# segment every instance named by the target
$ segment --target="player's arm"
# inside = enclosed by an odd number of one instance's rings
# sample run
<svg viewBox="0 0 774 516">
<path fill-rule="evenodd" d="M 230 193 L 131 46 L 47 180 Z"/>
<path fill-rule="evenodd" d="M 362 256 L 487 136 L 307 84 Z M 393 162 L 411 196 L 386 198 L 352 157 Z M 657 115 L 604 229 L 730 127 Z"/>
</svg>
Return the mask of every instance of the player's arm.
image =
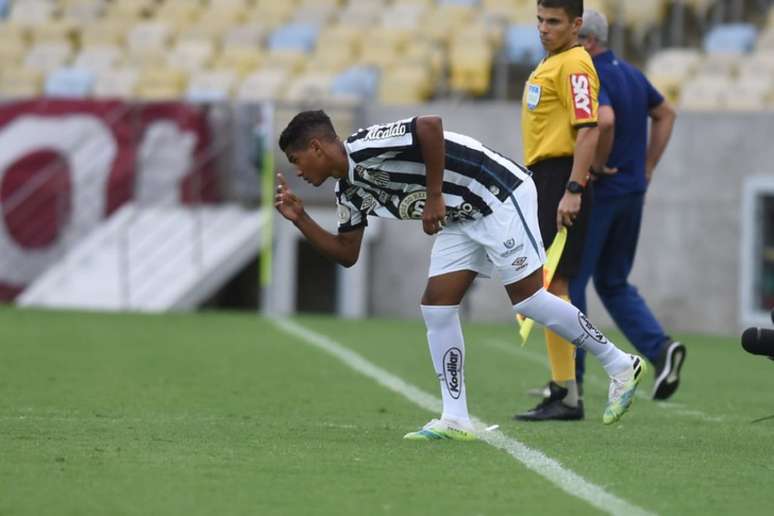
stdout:
<svg viewBox="0 0 774 516">
<path fill-rule="evenodd" d="M 343 233 L 333 234 L 324 229 L 305 211 L 302 200 L 288 187 L 286 182 L 281 174 L 277 174 L 278 183 L 275 198 L 275 207 L 285 218 L 293 223 L 317 250 L 344 267 L 351 267 L 357 262 L 365 228 L 361 227 Z"/>
<path fill-rule="evenodd" d="M 599 129 L 597 125 L 579 128 L 577 134 L 576 145 L 573 157 L 573 165 L 570 180 L 586 186 L 589 175 L 589 171 L 597 147 L 599 136 Z M 580 211 L 582 193 L 575 193 L 566 190 L 557 208 L 557 226 L 559 230 L 563 226 L 571 226 Z"/>
<path fill-rule="evenodd" d="M 676 112 L 668 102 L 665 100 L 648 112 L 652 120 L 649 141 L 646 156 L 646 179 L 649 183 L 652 177 L 653 172 L 659 161 L 670 139 L 676 118 Z"/>
<path fill-rule="evenodd" d="M 446 210 L 442 192 L 443 173 L 445 168 L 445 143 L 443 131 L 442 119 L 438 116 L 421 116 L 416 119 L 415 131 L 421 149 L 421 153 L 426 169 L 426 181 L 427 197 L 423 211 L 422 222 L 425 233 L 432 235 L 440 231 L 446 216 Z"/>
<path fill-rule="evenodd" d="M 613 108 L 609 105 L 600 105 L 598 117 L 599 137 L 597 147 L 592 165 L 592 174 L 599 176 L 617 173 L 617 169 L 606 167 L 613 146 L 615 134 L 615 114 Z"/>
</svg>

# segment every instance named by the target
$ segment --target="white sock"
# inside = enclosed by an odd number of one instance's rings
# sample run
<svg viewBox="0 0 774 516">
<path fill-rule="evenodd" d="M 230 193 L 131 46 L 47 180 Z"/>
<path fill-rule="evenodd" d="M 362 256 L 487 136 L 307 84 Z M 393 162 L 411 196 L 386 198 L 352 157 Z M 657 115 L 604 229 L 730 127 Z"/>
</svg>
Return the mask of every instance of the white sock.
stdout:
<svg viewBox="0 0 774 516">
<path fill-rule="evenodd" d="M 631 366 L 629 355 L 619 349 L 591 324 L 589 320 L 576 307 L 543 289 L 541 289 L 530 297 L 514 306 L 515 311 L 547 327 L 557 334 L 578 347 L 586 349 L 598 359 L 609 376 L 619 374 Z"/>
<path fill-rule="evenodd" d="M 469 425 L 470 421 L 466 398 L 466 392 L 464 380 L 464 357 L 465 353 L 464 342 L 459 316 L 459 306 L 435 306 L 421 305 L 421 310 L 427 329 L 427 335 L 430 352 L 434 368 L 440 383 L 443 403 L 442 419 L 450 419 Z"/>
</svg>

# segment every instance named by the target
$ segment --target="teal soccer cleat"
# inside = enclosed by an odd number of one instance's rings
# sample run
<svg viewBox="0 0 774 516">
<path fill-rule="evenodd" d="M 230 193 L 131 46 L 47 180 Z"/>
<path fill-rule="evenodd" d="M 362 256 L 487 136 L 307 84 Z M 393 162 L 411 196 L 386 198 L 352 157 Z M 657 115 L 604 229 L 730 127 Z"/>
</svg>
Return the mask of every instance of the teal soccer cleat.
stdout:
<svg viewBox="0 0 774 516">
<path fill-rule="evenodd" d="M 630 355 L 632 362 L 632 366 L 622 373 L 611 378 L 608 402 L 603 415 L 603 424 L 611 424 L 617 421 L 627 412 L 631 405 L 637 388 L 640 381 L 644 375 L 646 368 L 644 360 L 635 355 Z"/>
<path fill-rule="evenodd" d="M 409 440 L 443 440 L 474 441 L 479 439 L 470 428 L 466 428 L 462 425 L 454 421 L 433 419 L 418 431 L 407 433 L 403 438 Z"/>
</svg>

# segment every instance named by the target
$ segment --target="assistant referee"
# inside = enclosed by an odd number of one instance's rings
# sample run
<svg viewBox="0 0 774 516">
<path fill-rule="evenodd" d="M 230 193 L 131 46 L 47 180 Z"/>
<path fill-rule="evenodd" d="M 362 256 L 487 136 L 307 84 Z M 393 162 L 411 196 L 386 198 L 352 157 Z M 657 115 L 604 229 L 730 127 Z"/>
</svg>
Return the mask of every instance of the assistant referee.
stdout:
<svg viewBox="0 0 774 516">
<path fill-rule="evenodd" d="M 568 282 L 578 271 L 583 251 L 584 238 L 591 205 L 590 193 L 586 188 L 599 134 L 597 127 L 599 80 L 590 56 L 577 40 L 582 24 L 583 0 L 537 0 L 537 19 L 541 42 L 548 55 L 531 74 L 524 90 L 521 120 L 525 163 L 532 172 L 538 193 L 539 224 L 544 245 L 549 247 L 561 225 L 568 226 L 568 238 L 564 252 L 549 289 L 551 293 L 569 300 Z M 516 415 L 515 419 L 530 421 L 553 420 L 577 420 L 583 418 L 583 407 L 575 377 L 574 346 L 546 329 L 546 339 L 552 377 L 547 397 L 532 410 Z"/>
</svg>

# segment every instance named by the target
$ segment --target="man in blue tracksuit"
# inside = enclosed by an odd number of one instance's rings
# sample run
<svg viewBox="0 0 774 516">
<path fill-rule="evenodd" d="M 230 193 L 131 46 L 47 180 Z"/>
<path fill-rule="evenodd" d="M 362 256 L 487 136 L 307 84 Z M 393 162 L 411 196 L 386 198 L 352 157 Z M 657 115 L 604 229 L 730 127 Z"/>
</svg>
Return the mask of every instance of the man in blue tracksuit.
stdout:
<svg viewBox="0 0 774 516">
<path fill-rule="evenodd" d="M 599 75 L 601 86 L 599 104 L 600 140 L 592 169 L 594 205 L 588 228 L 580 271 L 570 284 L 570 295 L 573 304 L 586 313 L 585 289 L 591 276 L 600 298 L 618 327 L 638 350 L 655 365 L 654 399 L 662 400 L 670 397 L 678 387 L 680 370 L 686 355 L 685 345 L 672 340 L 665 332 L 633 285 L 627 281 L 633 265 L 639 234 L 646 191 L 654 170 L 669 140 L 676 116 L 675 111 L 639 70 L 619 58 L 606 48 L 608 27 L 604 14 L 586 9 L 579 37 L 580 41 L 591 55 Z M 579 384 L 583 380 L 585 353 L 578 348 L 576 359 L 577 380 Z M 651 121 L 650 138 L 647 131 L 649 117 Z"/>
</svg>

